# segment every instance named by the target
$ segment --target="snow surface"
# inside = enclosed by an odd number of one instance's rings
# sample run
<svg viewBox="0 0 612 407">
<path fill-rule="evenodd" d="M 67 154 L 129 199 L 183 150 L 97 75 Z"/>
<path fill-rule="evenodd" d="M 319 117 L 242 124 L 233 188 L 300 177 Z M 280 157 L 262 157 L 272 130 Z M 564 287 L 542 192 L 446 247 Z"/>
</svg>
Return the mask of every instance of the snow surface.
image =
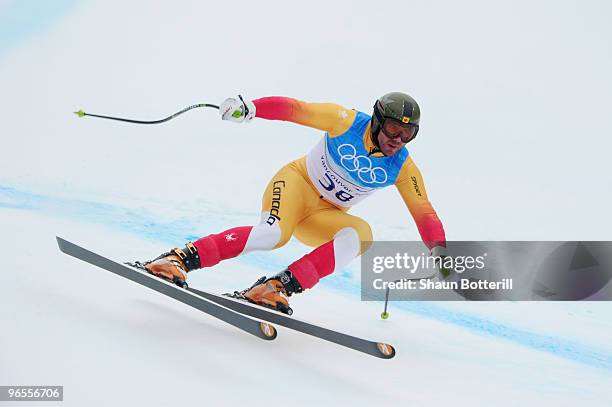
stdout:
<svg viewBox="0 0 612 407">
<path fill-rule="evenodd" d="M 269 387 L 282 386 L 282 391 L 295 392 L 293 405 L 305 405 L 332 399 L 348 404 L 369 405 L 374 403 L 419 405 L 457 402 L 484 405 L 494 400 L 497 405 L 523 405 L 535 402 L 551 405 L 568 405 L 579 402 L 589 405 L 607 405 L 612 364 L 610 348 L 595 356 L 588 354 L 584 343 L 565 344 L 581 356 L 579 361 L 489 334 L 418 312 L 391 311 L 391 320 L 379 320 L 380 304 L 359 302 L 356 297 L 323 287 L 295 298 L 292 304 L 298 317 L 349 333 L 394 344 L 399 354 L 392 360 L 381 360 L 279 327 L 279 337 L 273 342 L 261 341 L 190 308 L 154 292 L 58 252 L 54 237 L 58 233 L 100 252 L 112 253 L 117 258 L 140 258 L 162 250 L 166 246 L 106 226 L 55 218 L 17 209 L 4 209 L 0 218 L 10 238 L 2 242 L 7 253 L 20 253 L 20 258 L 35 262 L 10 260 L 0 278 L 2 335 L 0 339 L 0 382 L 64 384 L 66 405 L 74 405 L 145 404 L 156 405 L 236 404 L 250 397 L 254 405 L 267 405 L 281 390 Z M 260 266 L 228 261 L 216 271 L 202 271 L 191 278 L 192 285 L 222 291 L 245 286 L 263 272 Z M 589 328 L 590 320 L 552 310 L 559 323 Z M 589 333 L 587 343 L 605 339 Z M 479 318 L 483 326 L 491 322 Z"/>
<path fill-rule="evenodd" d="M 4 263 L 0 277 L 0 384 L 64 384 L 66 405 L 225 405 L 248 404 L 458 405 L 611 405 L 612 376 L 612 303 L 395 303 L 388 321 L 380 321 L 381 303 L 361 303 L 356 262 L 292 301 L 297 317 L 356 335 L 393 343 L 399 352 L 394 360 L 380 360 L 279 327 L 279 339 L 268 344 L 183 305 L 58 252 L 54 236 L 58 235 L 118 259 L 147 259 L 188 239 L 257 221 L 261 194 L 269 178 L 283 164 L 308 152 L 321 134 L 292 124 L 257 121 L 244 126 L 221 122 L 214 111 L 191 112 L 162 126 L 136 126 L 76 117 L 69 112 L 79 110 L 154 119 L 196 102 L 217 103 L 239 91 L 249 98 L 275 94 L 342 103 L 368 112 L 374 97 L 391 90 L 406 90 L 419 99 L 423 112 L 422 131 L 410 151 L 424 175 L 429 194 L 445 225 L 449 239 L 612 240 L 609 179 L 610 122 L 607 116 L 612 58 L 608 48 L 610 6 L 602 3 L 508 2 L 349 2 L 268 3 L 240 1 L 230 3 L 111 1 L 64 2 L 48 15 L 13 10 L 31 2 L 0 2 L 0 28 L 4 42 L 0 44 L 0 142 L 0 242 Z M 192 286 L 221 292 L 245 287 L 261 275 L 275 272 L 307 250 L 294 241 L 276 252 L 251 254 L 190 275 Z M 391 188 L 372 197 L 352 211 L 368 220 L 380 240 L 416 240 L 419 236 L 397 193 Z M 392 16 L 403 16 L 402 23 L 374 27 Z M 28 15 L 37 15 L 30 34 L 24 28 Z M 399 50 L 389 38 L 411 40 Z"/>
</svg>

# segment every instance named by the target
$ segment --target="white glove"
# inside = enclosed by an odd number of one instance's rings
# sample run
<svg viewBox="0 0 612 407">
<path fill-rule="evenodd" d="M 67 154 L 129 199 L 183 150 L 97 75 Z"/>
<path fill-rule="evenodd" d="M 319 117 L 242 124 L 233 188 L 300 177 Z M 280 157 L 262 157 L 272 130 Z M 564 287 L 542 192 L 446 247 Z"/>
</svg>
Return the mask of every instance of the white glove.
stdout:
<svg viewBox="0 0 612 407">
<path fill-rule="evenodd" d="M 222 120 L 227 120 L 239 123 L 245 122 L 249 122 L 256 116 L 256 106 L 249 100 L 244 100 L 240 94 L 239 99 L 231 98 L 226 99 L 220 106 L 219 110 Z"/>
<path fill-rule="evenodd" d="M 436 257 L 445 257 L 448 255 L 448 251 L 446 247 L 440 246 L 436 246 L 431 249 L 431 256 Z"/>
</svg>

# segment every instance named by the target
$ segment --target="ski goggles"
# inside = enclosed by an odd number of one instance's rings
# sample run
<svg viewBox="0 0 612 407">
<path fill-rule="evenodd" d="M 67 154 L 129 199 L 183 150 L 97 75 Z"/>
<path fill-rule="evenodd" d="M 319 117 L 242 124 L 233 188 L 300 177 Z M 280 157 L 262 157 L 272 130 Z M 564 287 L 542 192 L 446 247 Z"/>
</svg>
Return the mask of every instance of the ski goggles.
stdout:
<svg viewBox="0 0 612 407">
<path fill-rule="evenodd" d="M 399 137 L 403 143 L 407 143 L 415 138 L 418 132 L 419 126 L 414 124 L 406 124 L 394 119 L 386 118 L 382 126 L 382 130 L 386 137 L 391 139 L 395 139 Z"/>
</svg>

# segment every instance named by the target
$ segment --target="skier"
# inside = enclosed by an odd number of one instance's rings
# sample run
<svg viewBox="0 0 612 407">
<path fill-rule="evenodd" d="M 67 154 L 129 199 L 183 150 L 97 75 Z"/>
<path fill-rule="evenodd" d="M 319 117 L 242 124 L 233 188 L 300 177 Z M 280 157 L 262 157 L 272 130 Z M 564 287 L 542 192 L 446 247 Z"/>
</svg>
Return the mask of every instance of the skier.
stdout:
<svg viewBox="0 0 612 407">
<path fill-rule="evenodd" d="M 395 185 L 415 221 L 423 241 L 433 254 L 447 244 L 442 224 L 428 199 L 420 172 L 404 146 L 416 137 L 419 129 L 420 110 L 416 101 L 405 93 L 393 92 L 383 96 L 375 102 L 372 116 L 331 103 L 309 103 L 286 97 L 265 97 L 251 101 L 241 98 L 228 98 L 220 106 L 221 119 L 245 124 L 256 118 L 287 121 L 326 131 L 321 140 L 307 155 L 284 166 L 272 177 L 263 195 L 260 223 L 254 226 L 240 226 L 187 243 L 184 248 L 176 248 L 140 265 L 153 275 L 172 281 L 184 282 L 189 271 L 216 265 L 220 261 L 256 250 L 271 250 L 284 246 L 292 236 L 315 249 L 270 278 L 262 277 L 248 289 L 234 293 L 237 297 L 287 313 L 292 313 L 287 297 L 313 287 L 322 278 L 342 268 L 365 250 L 361 243 L 373 241 L 371 229 L 366 221 L 348 213 L 349 208 L 380 188 Z"/>
</svg>

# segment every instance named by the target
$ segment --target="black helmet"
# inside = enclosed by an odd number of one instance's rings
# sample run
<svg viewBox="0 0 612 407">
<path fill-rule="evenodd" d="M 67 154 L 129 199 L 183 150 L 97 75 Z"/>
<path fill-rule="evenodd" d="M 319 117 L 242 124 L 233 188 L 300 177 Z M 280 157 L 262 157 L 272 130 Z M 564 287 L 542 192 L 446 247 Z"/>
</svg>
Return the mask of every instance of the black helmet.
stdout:
<svg viewBox="0 0 612 407">
<path fill-rule="evenodd" d="M 392 92 L 380 97 L 375 103 L 373 109 L 374 110 L 371 123 L 371 130 L 372 140 L 375 146 L 380 147 L 378 143 L 378 135 L 386 119 L 394 119 L 408 126 L 415 126 L 416 130 L 413 139 L 418 132 L 420 116 L 420 109 L 416 101 L 410 96 L 406 94 L 398 92 Z"/>
</svg>

